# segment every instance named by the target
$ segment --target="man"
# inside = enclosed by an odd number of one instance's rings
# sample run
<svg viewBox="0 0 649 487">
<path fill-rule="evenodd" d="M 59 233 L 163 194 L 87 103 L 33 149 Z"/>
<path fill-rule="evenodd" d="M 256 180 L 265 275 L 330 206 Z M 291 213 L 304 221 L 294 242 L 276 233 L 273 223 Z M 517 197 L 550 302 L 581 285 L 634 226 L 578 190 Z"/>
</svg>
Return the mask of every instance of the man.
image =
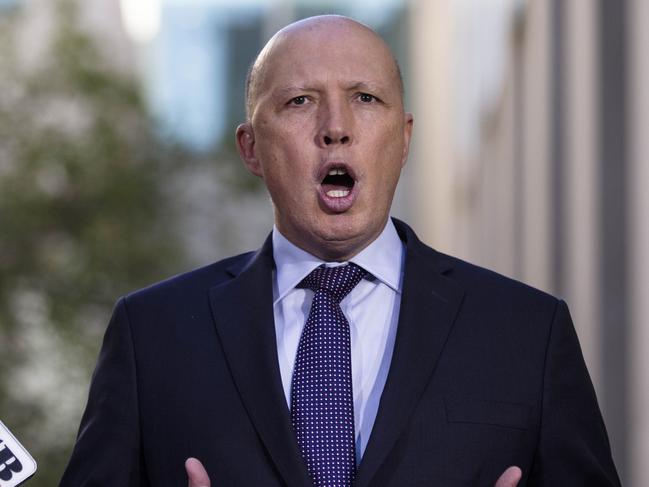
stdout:
<svg viewBox="0 0 649 487">
<path fill-rule="evenodd" d="M 408 226 L 388 217 L 394 191 L 408 152 L 414 117 L 404 111 L 400 73 L 389 49 L 373 31 L 351 19 L 325 15 L 301 21 L 280 30 L 263 49 L 251 70 L 247 93 L 248 121 L 237 128 L 237 143 L 246 168 L 264 180 L 275 206 L 275 229 L 262 248 L 171 279 L 120 299 L 107 331 L 75 449 L 61 485 L 159 486 L 188 484 L 193 487 L 220 486 L 446 486 L 619 486 L 602 420 L 565 303 L 529 287 L 439 253 L 422 244 Z"/>
</svg>

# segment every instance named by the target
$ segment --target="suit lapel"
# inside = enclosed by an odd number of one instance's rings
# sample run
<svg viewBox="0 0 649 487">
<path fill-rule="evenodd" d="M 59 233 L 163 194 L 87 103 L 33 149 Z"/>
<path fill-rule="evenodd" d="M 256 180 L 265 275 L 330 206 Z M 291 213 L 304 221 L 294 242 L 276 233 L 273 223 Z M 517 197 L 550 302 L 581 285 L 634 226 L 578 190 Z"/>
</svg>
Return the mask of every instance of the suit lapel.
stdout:
<svg viewBox="0 0 649 487">
<path fill-rule="evenodd" d="M 216 328 L 235 382 L 245 408 L 278 470 L 288 486 L 312 486 L 298 448 L 290 421 L 290 416 L 285 400 L 279 372 L 272 307 L 272 246 L 270 236 L 262 248 L 242 270 L 233 270 L 233 279 L 211 289 L 210 298 Z M 408 226 L 395 220 L 398 231 L 406 241 L 407 249 L 402 299 L 396 340 L 390 369 L 371 436 L 357 474 L 355 487 L 367 487 L 405 427 L 433 373 L 462 301 L 464 292 L 443 275 L 444 269 L 439 254 L 422 244 Z"/>
<path fill-rule="evenodd" d="M 234 271 L 236 277 L 210 290 L 210 300 L 217 331 L 234 380 L 244 405 L 259 435 L 275 465 L 287 484 L 293 486 L 307 486 L 311 484 L 295 439 L 283 391 L 278 364 L 272 302 L 272 275 L 273 265 L 271 237 L 269 237 L 262 248 L 240 272 Z"/>
<path fill-rule="evenodd" d="M 406 241 L 407 248 L 402 299 L 396 339 L 390 368 L 371 435 L 356 477 L 355 487 L 364 487 L 368 485 L 406 426 L 434 370 L 451 329 L 462 300 L 464 292 L 443 275 L 439 254 L 422 244 L 411 229 L 401 222 L 395 221 L 398 231 Z"/>
</svg>

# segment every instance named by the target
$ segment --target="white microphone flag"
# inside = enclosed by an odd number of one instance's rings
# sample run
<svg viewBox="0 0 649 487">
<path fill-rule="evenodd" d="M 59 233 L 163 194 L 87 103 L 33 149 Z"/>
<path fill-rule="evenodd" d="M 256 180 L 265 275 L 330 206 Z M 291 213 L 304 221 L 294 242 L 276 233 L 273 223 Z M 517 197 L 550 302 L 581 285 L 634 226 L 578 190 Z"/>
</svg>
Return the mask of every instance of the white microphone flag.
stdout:
<svg viewBox="0 0 649 487">
<path fill-rule="evenodd" d="M 6 426 L 0 420 L 0 487 L 14 487 L 21 484 L 32 476 L 36 472 L 37 466 L 36 462 L 25 448 L 20 443 Z"/>
</svg>

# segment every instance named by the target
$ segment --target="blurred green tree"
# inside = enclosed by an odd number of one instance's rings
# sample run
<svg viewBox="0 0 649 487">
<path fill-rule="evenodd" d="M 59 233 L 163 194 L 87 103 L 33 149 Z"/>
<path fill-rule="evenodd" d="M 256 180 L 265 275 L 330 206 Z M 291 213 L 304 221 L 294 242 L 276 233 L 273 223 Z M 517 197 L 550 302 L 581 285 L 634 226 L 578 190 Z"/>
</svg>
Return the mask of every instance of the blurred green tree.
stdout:
<svg viewBox="0 0 649 487">
<path fill-rule="evenodd" d="M 187 264 L 174 230 L 177 217 L 169 184 L 188 159 L 179 149 L 167 146 L 157 138 L 134 81 L 113 70 L 100 55 L 91 38 L 77 27 L 75 4 L 69 0 L 56 0 L 56 22 L 49 51 L 36 71 L 23 69 L 16 51 L 14 21 L 17 13 L 4 13 L 0 30 L 0 352 L 0 418 L 13 430 L 39 462 L 39 471 L 29 486 L 56 486 L 69 454 L 87 392 L 89 377 L 113 302 L 118 295 L 181 270 Z"/>
</svg>

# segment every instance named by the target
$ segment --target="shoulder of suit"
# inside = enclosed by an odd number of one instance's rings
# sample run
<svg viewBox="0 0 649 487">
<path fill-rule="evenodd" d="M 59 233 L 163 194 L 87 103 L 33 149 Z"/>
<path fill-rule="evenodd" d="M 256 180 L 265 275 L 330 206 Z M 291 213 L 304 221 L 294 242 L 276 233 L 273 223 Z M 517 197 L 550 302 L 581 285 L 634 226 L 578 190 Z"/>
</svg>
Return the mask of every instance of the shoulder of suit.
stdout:
<svg viewBox="0 0 649 487">
<path fill-rule="evenodd" d="M 130 293 L 125 296 L 128 300 L 137 300 L 179 293 L 184 294 L 206 291 L 210 288 L 219 284 L 231 278 L 232 270 L 244 267 L 254 256 L 256 252 L 252 251 L 226 258 L 216 262 L 173 276 Z"/>
<path fill-rule="evenodd" d="M 553 304 L 559 299 L 548 292 L 534 287 L 524 282 L 495 271 L 437 251 L 433 250 L 446 277 L 456 282 L 468 291 L 507 296 L 514 298 L 531 298 L 549 302 Z"/>
<path fill-rule="evenodd" d="M 472 294 L 488 298 L 520 300 L 527 302 L 529 300 L 543 302 L 555 306 L 558 298 L 548 293 L 523 282 L 453 256 L 445 254 L 423 243 L 406 223 L 393 218 L 397 231 L 406 244 L 407 252 L 415 252 L 417 262 L 429 262 L 435 270 L 464 290 Z"/>
</svg>

